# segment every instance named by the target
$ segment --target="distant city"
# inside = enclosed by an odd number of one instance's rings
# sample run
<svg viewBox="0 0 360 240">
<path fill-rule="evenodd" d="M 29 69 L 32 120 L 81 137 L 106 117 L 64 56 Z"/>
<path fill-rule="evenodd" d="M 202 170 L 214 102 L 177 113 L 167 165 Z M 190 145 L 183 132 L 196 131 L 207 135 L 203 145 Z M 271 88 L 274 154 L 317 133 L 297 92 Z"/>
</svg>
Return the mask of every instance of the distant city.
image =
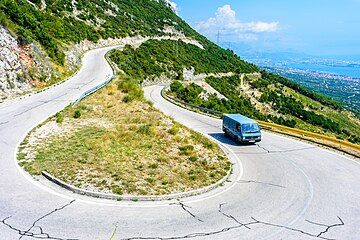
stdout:
<svg viewBox="0 0 360 240">
<path fill-rule="evenodd" d="M 289 53 L 264 53 L 241 51 L 234 51 L 239 54 L 242 59 L 255 64 L 261 68 L 273 73 L 276 73 L 281 75 L 303 85 L 311 90 L 315 91 L 341 103 L 345 108 L 350 109 L 360 115 L 360 60 L 348 60 L 321 58 L 303 54 Z"/>
</svg>

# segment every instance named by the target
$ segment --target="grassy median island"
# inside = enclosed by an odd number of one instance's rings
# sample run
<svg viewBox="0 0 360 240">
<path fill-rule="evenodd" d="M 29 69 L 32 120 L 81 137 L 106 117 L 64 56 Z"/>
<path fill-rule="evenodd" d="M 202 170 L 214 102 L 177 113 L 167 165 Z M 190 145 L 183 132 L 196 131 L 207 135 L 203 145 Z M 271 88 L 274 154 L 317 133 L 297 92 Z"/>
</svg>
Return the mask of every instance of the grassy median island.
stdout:
<svg viewBox="0 0 360 240">
<path fill-rule="evenodd" d="M 231 166 L 226 157 L 219 147 L 205 137 L 177 123 L 154 108 L 144 100 L 141 88 L 133 81 L 129 79 L 123 80 L 116 78 L 111 84 L 79 103 L 75 108 L 69 107 L 58 113 L 30 132 L 21 145 L 18 155 L 19 164 L 31 174 L 38 175 L 45 171 L 70 184 L 88 190 L 109 193 L 136 195 L 159 195 L 182 192 L 200 188 L 215 183 L 226 175 Z"/>
</svg>

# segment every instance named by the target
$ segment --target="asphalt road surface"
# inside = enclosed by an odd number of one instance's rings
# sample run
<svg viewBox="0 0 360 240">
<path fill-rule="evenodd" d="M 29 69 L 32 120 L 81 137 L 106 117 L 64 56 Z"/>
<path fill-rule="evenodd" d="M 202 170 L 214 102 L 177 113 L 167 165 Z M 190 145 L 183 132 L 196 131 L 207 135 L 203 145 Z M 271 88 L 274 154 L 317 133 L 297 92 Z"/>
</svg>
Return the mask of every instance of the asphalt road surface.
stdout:
<svg viewBox="0 0 360 240">
<path fill-rule="evenodd" d="M 229 155 L 234 164 L 233 174 L 225 185 L 203 195 L 170 201 L 150 202 L 114 201 L 95 199 L 70 193 L 41 178 L 37 180 L 28 175 L 17 165 L 15 157 L 18 144 L 28 131 L 47 118 L 77 99 L 83 92 L 104 81 L 112 72 L 103 57 L 108 48 L 88 52 L 84 57 L 82 70 L 71 79 L 60 85 L 22 100 L 11 101 L 0 106 L 0 239 L 8 240 L 15 239 L 110 239 L 114 233 L 113 239 L 262 239 L 360 239 L 360 165 L 357 159 L 353 160 L 333 152 L 305 143 L 269 133 L 263 133 L 263 141 L 255 145 L 239 145 L 224 137 L 221 131 L 221 121 L 188 111 L 173 105 L 161 98 L 160 94 L 161 86 L 146 87 L 145 93 L 155 106 L 181 123 L 216 140 Z"/>
</svg>

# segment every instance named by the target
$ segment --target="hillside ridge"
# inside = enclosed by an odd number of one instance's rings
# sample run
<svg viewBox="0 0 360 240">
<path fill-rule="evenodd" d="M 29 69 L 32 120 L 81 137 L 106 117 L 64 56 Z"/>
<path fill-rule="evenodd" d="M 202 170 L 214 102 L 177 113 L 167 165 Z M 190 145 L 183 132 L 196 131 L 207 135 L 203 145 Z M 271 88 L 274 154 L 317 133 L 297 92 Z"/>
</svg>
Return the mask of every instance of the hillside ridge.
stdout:
<svg viewBox="0 0 360 240">
<path fill-rule="evenodd" d="M 0 22 L 9 32 L 17 36 L 18 49 L 28 49 L 28 60 L 39 65 L 25 69 L 21 81 L 42 88 L 58 82 L 77 70 L 81 62 L 80 58 L 85 51 L 98 47 L 121 44 L 125 45 L 124 49 L 111 51 L 110 56 L 124 76 L 144 85 L 173 80 L 190 80 L 196 76 L 208 76 L 232 72 L 234 76 L 219 78 L 207 78 L 208 84 L 228 99 L 217 100 L 209 95 L 209 100 L 213 104 L 212 108 L 218 108 L 223 111 L 238 112 L 260 120 L 266 120 L 292 127 L 310 128 L 311 131 L 334 134 L 341 139 L 347 139 L 353 142 L 359 142 L 358 120 L 344 109 L 340 104 L 311 91 L 287 79 L 260 69 L 256 66 L 243 60 L 232 51 L 223 49 L 195 31 L 178 16 L 168 0 L 132 0 L 121 2 L 113 0 L 106 1 L 34 0 L 4 0 L 0 5 Z M 247 73 L 260 73 L 258 79 L 245 79 L 250 85 L 247 94 L 238 90 L 244 79 L 238 78 Z M 14 68 L 11 81 L 19 81 L 18 68 Z M 185 94 L 200 93 L 202 91 L 192 86 Z M 197 100 L 198 95 L 194 94 L 190 100 L 200 104 L 209 104 Z M 11 83 L 3 86 L 18 86 L 5 77 L 3 82 Z"/>
</svg>

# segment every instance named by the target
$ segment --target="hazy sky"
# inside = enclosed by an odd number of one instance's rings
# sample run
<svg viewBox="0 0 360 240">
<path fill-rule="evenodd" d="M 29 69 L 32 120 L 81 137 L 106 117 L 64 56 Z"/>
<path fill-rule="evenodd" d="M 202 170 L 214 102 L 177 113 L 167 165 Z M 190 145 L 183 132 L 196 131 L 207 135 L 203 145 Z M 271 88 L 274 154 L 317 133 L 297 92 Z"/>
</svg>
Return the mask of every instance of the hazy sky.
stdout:
<svg viewBox="0 0 360 240">
<path fill-rule="evenodd" d="M 226 0 L 171 0 L 175 3 L 179 15 L 193 27 L 212 41 L 217 42 L 217 33 L 220 32 L 220 42 L 236 42 L 242 45 L 262 51 L 266 50 L 281 51 L 294 51 L 317 55 L 360 54 L 360 0 Z"/>
</svg>

